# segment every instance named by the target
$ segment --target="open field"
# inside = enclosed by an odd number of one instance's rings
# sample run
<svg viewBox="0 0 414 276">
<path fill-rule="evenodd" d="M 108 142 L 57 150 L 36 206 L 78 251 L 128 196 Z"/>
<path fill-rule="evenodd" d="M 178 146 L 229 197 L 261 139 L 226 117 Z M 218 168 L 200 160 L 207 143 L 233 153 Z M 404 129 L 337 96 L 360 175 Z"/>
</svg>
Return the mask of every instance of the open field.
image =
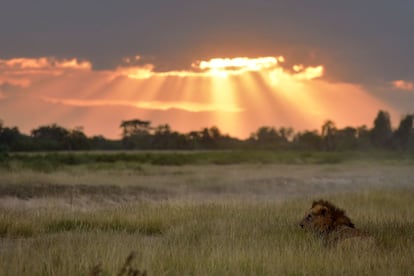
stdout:
<svg viewBox="0 0 414 276">
<path fill-rule="evenodd" d="M 169 165 L 157 165 L 150 162 L 127 161 L 101 162 L 77 162 L 55 166 L 46 159 L 37 167 L 26 160 L 19 159 L 9 160 L 0 169 L 0 275 L 87 275 L 93 266 L 100 264 L 104 275 L 116 275 L 130 251 L 137 251 L 132 266 L 147 270 L 149 275 L 365 275 L 408 275 L 414 272 L 414 179 L 412 159 L 347 159 L 327 158 L 332 162 L 283 162 L 275 157 L 259 155 L 255 159 L 266 158 L 267 163 L 248 158 L 238 163 L 236 156 L 226 155 L 224 159 L 235 161 L 220 165 L 202 158 L 193 164 Z M 345 251 L 323 247 L 319 241 L 299 228 L 298 222 L 313 199 L 322 198 L 330 200 L 347 211 L 357 227 L 369 231 L 379 242 L 375 249 Z M 167 158 L 177 158 L 176 154 L 168 154 Z M 313 156 L 314 161 L 321 156 Z"/>
</svg>

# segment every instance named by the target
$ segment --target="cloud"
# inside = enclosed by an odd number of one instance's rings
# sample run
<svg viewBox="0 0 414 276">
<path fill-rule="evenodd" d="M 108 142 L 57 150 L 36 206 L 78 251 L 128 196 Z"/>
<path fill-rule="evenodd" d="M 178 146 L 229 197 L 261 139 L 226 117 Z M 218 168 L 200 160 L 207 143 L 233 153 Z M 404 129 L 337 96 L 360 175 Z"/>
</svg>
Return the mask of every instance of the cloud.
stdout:
<svg viewBox="0 0 414 276">
<path fill-rule="evenodd" d="M 238 113 L 244 110 L 236 106 L 221 104 L 198 103 L 194 102 L 180 101 L 167 102 L 159 101 L 137 101 L 115 100 L 89 100 L 67 99 L 62 99 L 46 97 L 41 97 L 44 101 L 57 104 L 62 104 L 70 106 L 85 107 L 113 106 L 126 106 L 140 108 L 140 109 L 157 110 L 164 111 L 174 109 L 178 109 L 189 112 L 215 112 L 213 111 L 223 112 Z"/>
<path fill-rule="evenodd" d="M 11 56 L 21 53 L 36 56 L 51 53 L 64 57 L 68 55 L 81 56 L 93 61 L 95 68 L 109 69 L 124 56 L 133 53 L 138 47 L 142 54 L 157 60 L 157 66 L 163 66 L 168 72 L 179 66 L 188 66 L 195 58 L 216 56 L 243 55 L 254 56 L 267 55 L 276 49 L 295 63 L 308 61 L 323 64 L 329 69 L 330 80 L 370 85 L 380 79 L 388 82 L 398 78 L 408 79 L 414 70 L 411 27 L 414 23 L 413 13 L 414 1 L 363 1 L 351 0 L 340 4 L 335 1 L 258 1 L 186 1 L 185 9 L 192 12 L 183 12 L 183 7 L 175 1 L 168 1 L 161 5 L 156 1 L 130 1 L 122 5 L 110 1 L 100 2 L 101 13 L 96 13 L 96 5 L 82 1 L 70 1 L 56 5 L 53 0 L 25 2 L 26 13 L 22 17 L 21 4 L 10 1 L 0 12 L 0 26 L 7 26 L 0 29 L 2 55 Z M 157 18 L 157 24 L 148 24 L 153 18 Z M 105 32 L 97 31 L 97 25 Z M 78 15 L 73 21 L 73 14 Z"/>
<path fill-rule="evenodd" d="M 5 74 L 1 76 L 0 77 L 0 85 L 5 87 L 12 86 L 22 87 L 26 87 L 30 86 L 31 82 L 30 78 L 26 78 L 22 76 L 12 76 Z"/>
<path fill-rule="evenodd" d="M 212 75 L 223 76 L 233 75 L 237 75 L 242 74 L 246 72 L 252 72 L 259 71 L 275 67 L 278 63 L 278 59 L 275 57 L 260 57 L 256 58 L 240 57 L 234 58 L 214 58 L 207 61 L 201 61 L 192 64 L 193 67 L 201 70 Z"/>
<path fill-rule="evenodd" d="M 391 83 L 394 88 L 401 90 L 410 91 L 414 91 L 414 82 L 407 81 L 403 80 L 396 80 Z"/>
<path fill-rule="evenodd" d="M 309 80 L 322 77 L 324 73 L 324 67 L 321 65 L 313 67 L 312 66 L 306 67 L 303 65 L 293 65 L 293 72 L 284 69 L 281 63 L 285 62 L 285 58 L 282 56 L 271 56 L 251 58 L 247 57 L 225 58 L 215 58 L 208 60 L 200 60 L 191 64 L 192 70 L 188 70 L 159 72 L 155 71 L 155 65 L 151 64 L 137 65 L 129 66 L 129 64 L 141 59 L 140 55 L 132 58 L 124 58 L 127 62 L 126 66 L 120 66 L 114 71 L 115 76 L 125 76 L 132 79 L 148 79 L 152 77 L 164 77 L 168 76 L 185 77 L 224 77 L 235 76 L 253 72 L 266 72 L 272 75 L 275 71 L 294 76 L 298 80 Z"/>
<path fill-rule="evenodd" d="M 294 65 L 292 69 L 298 73 L 294 74 L 294 77 L 300 80 L 311 80 L 313 79 L 322 77 L 324 73 L 324 67 L 320 65 L 320 66 L 311 67 L 313 66 L 308 67 L 305 67 L 302 65 Z"/>
<path fill-rule="evenodd" d="M 28 87 L 35 81 L 53 76 L 58 76 L 64 73 L 76 70 L 89 71 L 92 69 L 92 64 L 88 61 L 81 61 L 75 58 L 73 59 L 57 59 L 53 57 L 40 57 L 38 58 L 22 58 L 0 59 L 0 85 L 8 84 L 13 86 Z"/>
<path fill-rule="evenodd" d="M 119 67 L 115 70 L 114 74 L 115 78 L 117 76 L 125 76 L 132 79 L 146 79 L 150 78 L 154 75 L 153 71 L 154 67 L 151 63 L 143 66 L 137 66 Z"/>
<path fill-rule="evenodd" d="M 42 57 L 38 58 L 16 58 L 5 60 L 0 58 L 0 70 L 44 70 L 67 69 L 86 69 L 91 70 L 91 63 L 86 61 L 79 61 L 76 59 L 62 59 L 60 60 L 55 58 L 49 57 Z"/>
</svg>

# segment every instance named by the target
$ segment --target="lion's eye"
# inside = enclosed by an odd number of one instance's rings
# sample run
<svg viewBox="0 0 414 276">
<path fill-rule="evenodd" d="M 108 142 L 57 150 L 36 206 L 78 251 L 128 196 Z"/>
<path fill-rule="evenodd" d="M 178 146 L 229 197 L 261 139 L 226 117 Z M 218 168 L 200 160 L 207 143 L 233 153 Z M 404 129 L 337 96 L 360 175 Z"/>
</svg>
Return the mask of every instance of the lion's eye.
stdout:
<svg viewBox="0 0 414 276">
<path fill-rule="evenodd" d="M 306 219 L 309 220 L 312 218 L 311 214 L 309 214 Z"/>
</svg>

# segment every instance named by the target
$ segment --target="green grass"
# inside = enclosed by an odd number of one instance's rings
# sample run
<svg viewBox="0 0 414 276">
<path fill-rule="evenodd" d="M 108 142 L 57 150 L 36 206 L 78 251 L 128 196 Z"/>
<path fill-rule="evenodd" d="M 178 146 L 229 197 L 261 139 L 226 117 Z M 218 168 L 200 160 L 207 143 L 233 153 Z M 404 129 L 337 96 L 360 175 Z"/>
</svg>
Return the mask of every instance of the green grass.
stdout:
<svg viewBox="0 0 414 276">
<path fill-rule="evenodd" d="M 0 156 L 0 170 L 11 170 L 30 169 L 34 171 L 43 172 L 47 173 L 61 169 L 62 167 L 83 165 L 95 169 L 105 169 L 109 166 L 124 167 L 132 167 L 139 170 L 142 165 L 171 166 L 196 165 L 206 165 L 210 164 L 221 165 L 248 164 L 337 164 L 355 162 L 398 164 L 414 164 L 414 152 L 380 151 L 354 152 L 325 152 L 283 151 L 239 150 L 237 151 L 187 151 L 175 152 L 171 151 L 125 152 L 78 152 L 22 153 L 4 154 Z"/>
<path fill-rule="evenodd" d="M 324 248 L 319 241 L 299 228 L 298 221 L 311 203 L 310 199 L 293 199 L 286 202 L 218 199 L 203 201 L 182 200 L 162 201 L 148 201 L 105 208 L 72 211 L 61 208 L 0 209 L 0 275 L 87 275 L 91 268 L 100 263 L 105 275 L 115 275 L 131 251 L 136 251 L 136 257 L 133 262 L 134 267 L 147 271 L 149 275 L 407 275 L 413 272 L 414 236 L 414 201 L 414 190 L 406 189 L 401 191 L 384 190 L 329 196 L 330 200 L 347 210 L 357 227 L 368 231 L 379 241 L 376 249 L 344 251 Z"/>
</svg>

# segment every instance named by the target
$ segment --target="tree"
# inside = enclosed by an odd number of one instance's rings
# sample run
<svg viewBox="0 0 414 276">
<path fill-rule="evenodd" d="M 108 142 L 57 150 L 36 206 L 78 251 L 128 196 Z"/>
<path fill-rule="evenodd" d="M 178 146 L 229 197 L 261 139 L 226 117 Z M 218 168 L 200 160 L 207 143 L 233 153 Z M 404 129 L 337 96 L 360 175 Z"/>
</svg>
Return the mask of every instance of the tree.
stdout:
<svg viewBox="0 0 414 276">
<path fill-rule="evenodd" d="M 177 132 L 171 130 L 171 127 L 167 124 L 163 124 L 165 125 L 159 125 L 159 126 L 155 128 L 155 131 L 153 136 L 152 143 L 151 147 L 157 149 L 182 149 L 187 147 L 186 138 L 185 136 Z"/>
<path fill-rule="evenodd" d="M 290 144 L 293 139 L 294 132 L 293 128 L 287 127 L 280 127 L 278 130 L 274 127 L 265 126 L 258 128 L 258 130 L 250 135 L 250 138 L 246 142 L 250 144 L 255 147 L 270 148 L 287 148 Z"/>
<path fill-rule="evenodd" d="M 371 131 L 371 141 L 374 146 L 379 147 L 385 147 L 389 145 L 391 140 L 392 135 L 392 131 L 389 113 L 385 111 L 380 110 L 377 116 L 374 121 L 374 127 Z"/>
<path fill-rule="evenodd" d="M 294 144 L 298 147 L 302 149 L 311 150 L 320 150 L 321 148 L 322 140 L 321 136 L 319 136 L 317 131 L 315 130 L 313 131 L 305 131 L 301 133 L 296 134 L 295 138 L 294 139 Z"/>
<path fill-rule="evenodd" d="M 122 121 L 120 126 L 123 130 L 123 136 L 122 141 L 125 148 L 129 149 L 133 149 L 137 148 L 142 149 L 147 149 L 151 148 L 152 143 L 151 139 L 152 139 L 150 131 L 152 130 L 151 123 L 150 121 L 145 121 L 137 119 Z"/>
<path fill-rule="evenodd" d="M 4 151 L 6 152 L 12 150 L 16 150 L 19 142 L 20 139 L 21 141 L 22 136 L 19 131 L 17 127 L 13 127 L 11 128 L 7 127 L 3 127 L 0 123 L 0 152 Z"/>
<path fill-rule="evenodd" d="M 335 137 L 337 130 L 334 122 L 330 120 L 326 120 L 322 127 L 322 136 L 323 146 L 325 150 L 330 151 L 334 150 L 336 148 Z"/>
<path fill-rule="evenodd" d="M 52 140 L 62 142 L 66 139 L 69 133 L 70 132 L 66 129 L 56 124 L 52 124 L 52 125 L 45 126 L 41 126 L 38 128 L 31 131 L 31 135 L 35 138 L 41 139 Z"/>
<path fill-rule="evenodd" d="M 294 134 L 294 129 L 290 127 L 281 127 L 278 132 L 279 132 L 279 135 L 283 142 L 284 143 L 288 144 L 292 139 Z"/>
<path fill-rule="evenodd" d="M 280 137 L 277 132 L 275 128 L 271 127 L 265 127 L 265 126 L 259 128 L 255 136 L 256 136 L 256 139 L 259 144 L 265 144 L 269 145 L 272 144 L 276 144 L 280 139 Z"/>
<path fill-rule="evenodd" d="M 41 126 L 38 128 L 31 131 L 31 136 L 35 139 L 35 143 L 39 149 L 50 150 L 55 150 L 70 149 L 69 138 L 70 131 L 56 124 L 51 124 L 53 125 Z"/>
<path fill-rule="evenodd" d="M 412 139 L 414 134 L 413 127 L 413 117 L 414 115 L 406 115 L 405 117 L 401 119 L 398 129 L 394 132 L 393 137 L 393 145 L 395 148 L 402 149 L 406 149 L 409 143 L 410 139 Z"/>
<path fill-rule="evenodd" d="M 123 137 L 131 137 L 137 135 L 146 135 L 150 133 L 151 127 L 150 128 L 151 122 L 149 121 L 145 121 L 137 119 L 133 119 L 133 120 L 122 121 L 120 126 L 123 130 Z"/>
<path fill-rule="evenodd" d="M 101 135 L 97 135 L 92 137 L 88 139 L 89 143 L 91 149 L 98 150 L 96 149 L 103 150 L 119 150 L 123 149 L 123 145 L 121 140 L 109 140 L 105 138 L 105 137 Z"/>
<path fill-rule="evenodd" d="M 201 146 L 200 142 L 201 140 L 201 133 L 198 131 L 192 131 L 185 135 L 187 141 L 188 141 L 190 149 L 199 149 Z"/>
<path fill-rule="evenodd" d="M 219 143 L 222 136 L 220 131 L 217 127 L 213 126 L 214 127 L 206 128 L 202 129 L 199 136 L 200 142 L 203 148 L 211 149 L 219 147 Z"/>
<path fill-rule="evenodd" d="M 363 125 L 356 128 L 357 147 L 360 149 L 367 149 L 371 147 L 372 147 L 371 137 L 371 133 L 367 126 L 365 125 Z"/>
<path fill-rule="evenodd" d="M 345 127 L 344 129 L 340 129 L 336 131 L 335 139 L 336 141 L 336 145 L 337 149 L 343 150 L 347 150 L 356 149 L 358 145 L 357 134 L 358 132 L 356 128 L 350 127 Z"/>
<path fill-rule="evenodd" d="M 72 130 L 69 133 L 67 138 L 68 142 L 68 146 L 70 150 L 86 150 L 90 148 L 90 146 L 89 141 L 87 137 L 83 132 L 83 128 L 81 127 L 77 127 Z"/>
</svg>

